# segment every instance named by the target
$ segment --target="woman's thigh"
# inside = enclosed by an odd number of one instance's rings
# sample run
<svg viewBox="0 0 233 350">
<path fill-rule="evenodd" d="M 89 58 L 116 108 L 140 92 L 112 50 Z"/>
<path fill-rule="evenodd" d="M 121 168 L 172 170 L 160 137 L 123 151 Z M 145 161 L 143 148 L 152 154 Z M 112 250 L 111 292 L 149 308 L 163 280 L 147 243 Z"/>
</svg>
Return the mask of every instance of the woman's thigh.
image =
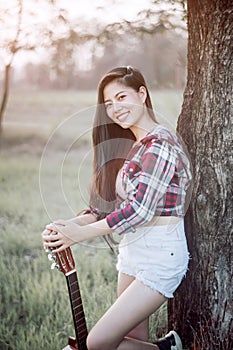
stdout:
<svg viewBox="0 0 233 350">
<path fill-rule="evenodd" d="M 149 333 L 149 317 L 148 317 L 144 320 L 127 334 L 128 337 L 143 341 L 148 341 Z M 118 291 L 118 297 L 123 293 L 126 288 L 128 288 L 131 283 L 135 280 L 135 276 L 130 276 L 124 273 L 119 272 L 118 277 L 118 288 L 117 293 Z"/>
<path fill-rule="evenodd" d="M 117 293 L 118 297 L 123 293 L 125 289 L 129 287 L 129 286 L 135 279 L 135 277 L 133 276 L 131 276 L 121 272 L 119 272 L 118 275 L 118 280 Z"/>
<path fill-rule="evenodd" d="M 95 349 L 115 349 L 127 334 L 161 306 L 166 299 L 164 296 L 157 292 L 146 286 L 138 280 L 134 280 L 122 293 L 115 302 L 94 327 L 89 334 L 88 339 L 88 343 L 92 349 L 93 347 L 90 345 L 94 344 Z"/>
</svg>

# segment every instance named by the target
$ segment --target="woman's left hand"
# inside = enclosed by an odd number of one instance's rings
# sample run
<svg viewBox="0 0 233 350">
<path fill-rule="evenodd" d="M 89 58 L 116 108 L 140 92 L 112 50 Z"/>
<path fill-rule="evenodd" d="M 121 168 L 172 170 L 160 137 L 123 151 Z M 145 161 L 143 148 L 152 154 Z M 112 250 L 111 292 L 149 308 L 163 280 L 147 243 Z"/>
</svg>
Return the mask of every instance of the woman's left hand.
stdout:
<svg viewBox="0 0 233 350">
<path fill-rule="evenodd" d="M 70 221 L 62 220 L 58 220 L 48 225 L 46 225 L 46 229 L 42 232 L 42 238 L 44 242 L 44 247 L 45 249 L 50 248 L 52 248 L 54 253 L 61 251 L 79 242 L 78 235 L 77 236 L 79 226 L 78 224 Z"/>
</svg>

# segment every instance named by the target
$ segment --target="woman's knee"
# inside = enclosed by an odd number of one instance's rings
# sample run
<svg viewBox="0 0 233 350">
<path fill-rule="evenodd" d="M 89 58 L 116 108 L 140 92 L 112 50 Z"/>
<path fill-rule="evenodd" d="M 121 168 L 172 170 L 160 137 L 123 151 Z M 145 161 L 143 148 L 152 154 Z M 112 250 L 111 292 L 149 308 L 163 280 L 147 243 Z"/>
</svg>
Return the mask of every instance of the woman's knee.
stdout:
<svg viewBox="0 0 233 350">
<path fill-rule="evenodd" d="M 97 349 L 97 344 L 94 339 L 94 337 L 93 337 L 89 334 L 86 341 L 87 347 L 88 350 L 97 350 L 98 348 Z"/>
<path fill-rule="evenodd" d="M 90 333 L 87 338 L 87 341 L 86 342 L 88 350 L 97 350 L 101 348 L 98 348 L 97 340 L 96 342 L 94 338 Z"/>
<path fill-rule="evenodd" d="M 90 332 L 87 338 L 87 349 L 90 350 L 113 350 L 117 348 L 108 340 L 106 336 L 105 337 L 100 335 L 94 334 L 91 332 Z"/>
</svg>

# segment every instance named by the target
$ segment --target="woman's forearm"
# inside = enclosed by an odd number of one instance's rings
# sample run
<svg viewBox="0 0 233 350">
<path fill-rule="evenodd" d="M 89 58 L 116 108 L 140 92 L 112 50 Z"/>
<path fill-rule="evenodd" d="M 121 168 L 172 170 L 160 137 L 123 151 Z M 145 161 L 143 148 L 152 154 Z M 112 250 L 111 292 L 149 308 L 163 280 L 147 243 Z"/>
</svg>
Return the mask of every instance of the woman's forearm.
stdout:
<svg viewBox="0 0 233 350">
<path fill-rule="evenodd" d="M 82 215 L 79 215 L 72 218 L 66 221 L 70 221 L 75 223 L 81 226 L 87 225 L 93 223 L 97 221 L 96 217 L 92 214 L 86 214 Z"/>
<path fill-rule="evenodd" d="M 101 219 L 103 220 L 96 221 L 84 226 L 78 228 L 77 237 L 77 241 L 82 241 L 94 238 L 101 236 L 107 235 L 113 232 L 112 231 L 112 230 L 107 223 L 106 219 Z"/>
</svg>

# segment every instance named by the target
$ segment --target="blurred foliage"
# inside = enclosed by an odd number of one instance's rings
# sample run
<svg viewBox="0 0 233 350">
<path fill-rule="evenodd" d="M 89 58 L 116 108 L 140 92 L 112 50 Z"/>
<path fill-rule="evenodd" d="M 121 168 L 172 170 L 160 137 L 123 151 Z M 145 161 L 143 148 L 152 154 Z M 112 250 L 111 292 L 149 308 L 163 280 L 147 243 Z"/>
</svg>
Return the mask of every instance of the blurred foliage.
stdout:
<svg viewBox="0 0 233 350">
<path fill-rule="evenodd" d="M 150 6 L 138 12 L 135 20 L 120 19 L 120 21 L 106 24 L 97 17 L 92 19 L 91 23 L 85 21 L 81 18 L 77 18 L 74 22 L 70 22 L 67 16 L 67 11 L 63 15 L 63 20 L 66 27 L 66 34 L 61 37 L 52 39 L 51 64 L 56 74 L 65 76 L 70 70 L 74 71 L 76 65 L 77 57 L 82 56 L 82 52 L 86 50 L 91 54 L 91 58 L 84 55 L 83 59 L 89 61 L 89 68 L 93 68 L 96 58 L 100 57 L 103 61 L 106 53 L 106 48 L 111 47 L 112 56 L 111 61 L 115 61 L 115 53 L 119 52 L 119 48 L 121 49 L 120 56 L 125 58 L 124 52 L 135 49 L 136 45 L 141 47 L 141 52 L 149 52 L 143 50 L 142 44 L 145 39 L 145 35 L 151 36 L 162 35 L 166 36 L 168 31 L 174 35 L 173 40 L 178 41 L 182 38 L 184 39 L 186 31 L 186 24 L 184 21 L 186 11 L 185 8 L 185 1 L 182 0 L 172 1 L 151 0 Z M 106 9 L 102 8 L 103 14 Z M 155 64 L 151 62 L 152 67 Z M 88 64 L 85 65 L 87 70 Z"/>
<path fill-rule="evenodd" d="M 143 35 L 136 37 L 129 32 L 123 35 L 119 35 L 117 39 L 113 41 L 109 40 L 103 47 L 98 46 L 87 52 L 83 52 L 81 47 L 77 47 L 77 54 L 79 53 L 87 67 L 80 67 L 79 62 L 75 62 L 75 57 L 71 57 L 66 60 L 63 55 L 65 39 L 60 39 L 56 54 L 58 58 L 51 61 L 51 65 L 43 63 L 39 64 L 28 63 L 21 72 L 21 80 L 13 82 L 15 87 L 29 86 L 42 89 L 74 89 L 79 90 L 96 89 L 98 82 L 103 74 L 114 66 L 125 65 L 131 65 L 140 69 L 146 77 L 150 87 L 158 89 L 164 88 L 181 89 L 184 87 L 186 76 L 186 39 L 179 33 L 172 31 L 168 31 L 161 33 L 150 34 L 144 33 Z"/>
<path fill-rule="evenodd" d="M 170 88 L 183 89 L 186 76 L 186 26 L 183 20 L 185 8 L 185 2 L 180 0 L 168 1 L 151 0 L 150 5 L 138 13 L 134 20 L 123 19 L 117 22 L 104 23 L 103 18 L 106 8 L 100 6 L 97 11 L 102 11 L 102 16 L 95 16 L 91 21 L 84 18 L 75 17 L 71 20 L 68 8 L 55 0 L 33 0 L 35 5 L 23 0 L 18 0 L 13 3 L 0 3 L 0 23 L 5 30 L 0 39 L 0 47 L 1 51 L 0 58 L 2 62 L 1 68 L 3 72 L 2 97 L 0 108 L 0 131 L 3 117 L 8 101 L 9 90 L 12 86 L 16 88 L 53 89 L 95 89 L 100 78 L 108 70 L 114 66 L 121 65 L 133 65 L 142 70 L 149 79 L 149 86 L 156 88 Z M 20 69 L 20 73 L 13 70 L 13 64 L 18 58 L 20 53 L 26 51 L 43 52 L 41 62 L 37 64 L 28 63 L 25 67 Z"/>
<path fill-rule="evenodd" d="M 1 24 L 6 30 L 0 41 L 1 59 L 6 64 L 16 59 L 19 51 L 32 50 L 36 51 L 42 48 L 46 49 L 46 58 L 36 68 L 29 63 L 25 69 L 28 81 L 26 83 L 33 84 L 32 79 L 37 80 L 36 84 L 40 87 L 50 88 L 54 86 L 63 88 L 78 87 L 81 83 L 83 88 L 95 87 L 99 77 L 95 81 L 94 77 L 99 70 L 94 68 L 100 65 L 101 60 L 103 66 L 109 68 L 109 60 L 116 65 L 132 62 L 140 68 L 146 57 L 151 56 L 148 63 L 151 70 L 147 76 L 151 76 L 153 70 L 165 72 L 164 66 L 158 65 L 158 60 L 163 61 L 166 66 L 170 62 L 164 62 L 167 54 L 165 46 L 169 47 L 169 59 L 171 51 L 175 56 L 170 64 L 177 65 L 185 69 L 186 52 L 184 47 L 186 43 L 186 24 L 182 19 L 185 13 L 185 1 L 181 0 L 171 1 L 152 0 L 149 6 L 138 13 L 134 20 L 123 19 L 114 23 L 105 23 L 96 16 L 91 22 L 79 17 L 70 20 L 69 11 L 65 6 L 61 6 L 56 0 L 34 0 L 36 6 L 32 6 L 23 0 L 17 0 L 14 7 L 7 5 L 2 5 L 0 18 Z M 154 81 L 152 85 L 164 86 L 164 83 L 160 84 L 160 79 L 152 74 Z M 171 81 L 165 85 L 175 85 L 171 72 L 169 74 Z M 163 48 L 160 43 L 155 51 L 156 42 L 164 40 Z M 81 82 L 73 83 L 74 77 L 79 77 Z M 105 7 L 99 8 L 104 16 Z M 47 14 L 47 19 L 43 18 L 43 11 Z M 91 76 L 86 76 L 92 69 Z M 165 73 L 164 80 L 169 80 Z M 88 79 L 92 82 L 88 87 Z M 110 51 L 113 56 L 110 58 Z M 41 11 L 37 6 L 40 5 Z M 158 59 L 159 55 L 163 57 Z"/>
</svg>

